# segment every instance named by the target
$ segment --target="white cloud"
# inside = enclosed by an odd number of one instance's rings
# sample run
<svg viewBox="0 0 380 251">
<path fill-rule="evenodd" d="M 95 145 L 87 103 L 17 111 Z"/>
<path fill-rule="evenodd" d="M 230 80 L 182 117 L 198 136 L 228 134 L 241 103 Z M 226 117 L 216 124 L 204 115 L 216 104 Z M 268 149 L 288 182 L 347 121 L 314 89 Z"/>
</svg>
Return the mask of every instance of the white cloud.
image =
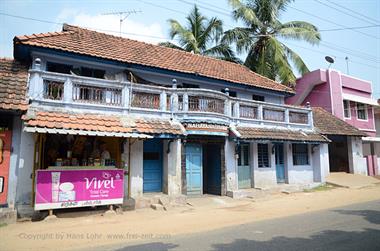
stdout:
<svg viewBox="0 0 380 251">
<path fill-rule="evenodd" d="M 79 26 L 118 36 L 120 35 L 119 31 L 120 27 L 119 16 L 117 15 L 92 15 L 72 9 L 63 9 L 58 16 L 57 19 L 58 22 L 65 22 L 70 24 Z M 130 16 L 123 21 L 122 26 L 122 32 L 121 36 L 126 37 L 133 39 L 150 43 L 156 44 L 160 42 L 167 41 L 166 37 L 160 24 L 159 23 L 145 24 L 135 21 L 134 22 Z"/>
</svg>

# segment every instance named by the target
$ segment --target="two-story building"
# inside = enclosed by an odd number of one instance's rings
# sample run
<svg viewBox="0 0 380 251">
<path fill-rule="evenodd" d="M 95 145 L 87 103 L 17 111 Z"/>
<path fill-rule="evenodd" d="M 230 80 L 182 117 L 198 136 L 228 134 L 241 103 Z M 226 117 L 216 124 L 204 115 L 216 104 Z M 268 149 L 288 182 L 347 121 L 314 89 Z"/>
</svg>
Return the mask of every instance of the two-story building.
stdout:
<svg viewBox="0 0 380 251">
<path fill-rule="evenodd" d="M 301 105 L 308 103 L 314 107 L 321 107 L 340 119 L 355 127 L 364 133 L 363 137 L 349 137 L 340 135 L 330 136 L 329 138 L 332 142 L 329 146 L 329 155 L 337 157 L 331 158 L 330 167 L 331 171 L 341 171 L 364 174 L 371 174 L 374 167 L 373 163 L 377 163 L 377 157 L 380 153 L 375 152 L 375 143 L 367 138 L 376 136 L 376 131 L 374 119 L 374 109 L 380 105 L 372 98 L 372 87 L 371 82 L 353 77 L 332 69 L 319 69 L 306 74 L 297 80 L 295 95 L 286 99 L 286 104 Z"/>
<path fill-rule="evenodd" d="M 18 175 L 16 202 L 20 212 L 32 209 L 49 209 L 90 205 L 101 205 L 102 201 L 88 199 L 82 203 L 75 202 L 76 193 L 72 190 L 80 176 L 75 175 L 74 170 L 111 169 L 124 170 L 124 202 L 134 198 L 137 204 L 153 194 L 165 194 L 173 198 L 188 195 L 211 194 L 232 196 L 241 189 L 256 187 L 269 187 L 284 183 L 306 185 L 325 181 L 324 166 L 328 164 L 328 139 L 317 132 L 314 126 L 312 110 L 307 107 L 285 105 L 285 98 L 293 96 L 294 90 L 253 72 L 241 65 L 212 58 L 105 34 L 65 24 L 62 31 L 14 37 L 14 59 L 29 65 L 28 93 L 29 107 L 22 119 L 22 131 L 20 135 L 20 153 L 17 167 Z M 44 172 L 46 195 L 36 191 L 36 176 L 42 176 Z M 62 178 L 65 170 L 74 171 L 68 177 Z M 105 184 L 88 182 L 87 186 Z M 115 200 L 106 203 L 120 204 Z M 122 179 L 117 172 L 117 180 Z M 50 170 L 52 174 L 45 175 Z"/>
</svg>

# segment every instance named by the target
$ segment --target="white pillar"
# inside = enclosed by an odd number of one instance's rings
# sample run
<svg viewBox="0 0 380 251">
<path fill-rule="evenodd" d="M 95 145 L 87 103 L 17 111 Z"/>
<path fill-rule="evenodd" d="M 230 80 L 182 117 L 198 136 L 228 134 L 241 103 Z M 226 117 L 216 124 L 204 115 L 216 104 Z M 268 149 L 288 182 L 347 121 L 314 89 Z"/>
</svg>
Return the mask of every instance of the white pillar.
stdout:
<svg viewBox="0 0 380 251">
<path fill-rule="evenodd" d="M 131 198 L 135 198 L 139 197 L 143 195 L 143 141 L 141 140 L 136 140 L 131 146 L 131 151 L 130 172 Z"/>
<path fill-rule="evenodd" d="M 225 140 L 225 153 L 226 173 L 226 185 L 227 183 L 226 192 L 230 192 L 238 190 L 237 169 L 237 161 L 235 155 L 235 142 L 229 140 Z"/>
<path fill-rule="evenodd" d="M 366 161 L 363 157 L 362 141 L 361 138 L 357 137 L 347 137 L 348 152 L 349 166 L 350 173 L 358 174 L 367 175 L 367 166 Z"/>
<path fill-rule="evenodd" d="M 175 139 L 170 142 L 169 140 L 164 140 L 164 167 L 163 172 L 164 178 L 163 176 L 164 186 L 164 192 L 170 196 L 174 196 L 181 195 L 182 191 L 181 189 L 182 185 L 181 180 L 181 139 Z M 169 153 L 167 152 L 169 148 Z"/>
</svg>

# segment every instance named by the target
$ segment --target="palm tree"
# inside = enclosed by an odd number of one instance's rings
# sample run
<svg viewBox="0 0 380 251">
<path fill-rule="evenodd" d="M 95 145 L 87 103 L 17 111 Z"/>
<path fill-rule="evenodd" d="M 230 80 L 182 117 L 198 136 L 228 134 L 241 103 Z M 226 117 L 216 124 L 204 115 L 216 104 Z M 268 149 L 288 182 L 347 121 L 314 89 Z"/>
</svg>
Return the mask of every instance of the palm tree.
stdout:
<svg viewBox="0 0 380 251">
<path fill-rule="evenodd" d="M 293 72 L 291 63 L 298 72 L 302 74 L 310 72 L 300 56 L 281 41 L 286 39 L 295 40 L 303 40 L 313 45 L 320 43 L 321 37 L 318 28 L 308 22 L 300 21 L 293 21 L 282 23 L 279 20 L 280 13 L 285 12 L 287 5 L 294 0 L 251 0 L 243 2 L 240 0 L 228 0 L 233 9 L 233 16 L 236 21 L 242 21 L 245 27 L 237 27 L 230 30 L 226 31 L 222 41 L 225 43 L 235 43 L 237 52 L 240 53 L 246 52 L 247 56 L 244 64 L 253 71 L 265 76 L 274 80 L 280 81 L 284 84 L 291 85 L 295 83 L 296 78 Z"/>
<path fill-rule="evenodd" d="M 166 42 L 160 43 L 160 45 L 181 50 L 203 55 L 210 56 L 225 60 L 236 62 L 240 62 L 229 45 L 226 43 L 222 43 L 221 40 L 223 33 L 223 24 L 221 20 L 215 17 L 208 19 L 200 13 L 198 7 L 195 5 L 190 14 L 186 18 L 187 21 L 186 26 L 182 26 L 179 22 L 173 19 L 169 19 L 170 27 L 170 35 L 171 39 L 177 38 L 178 40 L 179 46 L 170 42 Z"/>
</svg>

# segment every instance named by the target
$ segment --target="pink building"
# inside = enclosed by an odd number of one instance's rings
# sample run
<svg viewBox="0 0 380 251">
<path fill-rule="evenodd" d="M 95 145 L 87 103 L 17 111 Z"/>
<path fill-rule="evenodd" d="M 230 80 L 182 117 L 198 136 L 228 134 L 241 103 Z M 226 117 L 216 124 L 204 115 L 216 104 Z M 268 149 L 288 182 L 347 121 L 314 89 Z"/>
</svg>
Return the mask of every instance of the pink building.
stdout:
<svg viewBox="0 0 380 251">
<path fill-rule="evenodd" d="M 362 137 L 363 145 L 363 155 L 368 168 L 368 174 L 372 174 L 373 170 L 377 170 L 377 159 L 376 155 L 380 157 L 380 147 L 376 147 L 376 130 L 374 114 L 374 108 L 379 106 L 376 100 L 372 96 L 372 86 L 371 82 L 353 77 L 332 69 L 319 69 L 306 74 L 297 80 L 296 89 L 296 95 L 286 99 L 286 104 L 305 105 L 309 102 L 312 107 L 321 107 L 328 111 L 337 117 L 366 133 L 368 137 Z"/>
</svg>

